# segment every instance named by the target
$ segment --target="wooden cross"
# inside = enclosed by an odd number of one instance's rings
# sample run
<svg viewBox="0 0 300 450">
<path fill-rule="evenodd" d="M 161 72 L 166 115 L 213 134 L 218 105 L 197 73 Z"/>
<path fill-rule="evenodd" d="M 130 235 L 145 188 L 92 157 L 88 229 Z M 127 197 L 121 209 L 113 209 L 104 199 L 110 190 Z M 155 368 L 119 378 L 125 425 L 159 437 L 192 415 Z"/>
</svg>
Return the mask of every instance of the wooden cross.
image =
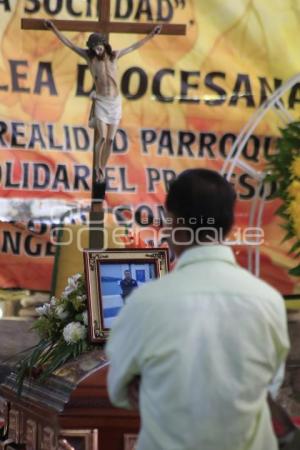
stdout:
<svg viewBox="0 0 300 450">
<path fill-rule="evenodd" d="M 52 21 L 60 31 L 98 32 L 100 32 L 109 36 L 109 33 L 123 33 L 146 34 L 150 33 L 153 29 L 156 23 L 146 23 L 116 22 L 110 21 L 111 0 L 98 0 L 97 6 L 98 12 L 98 21 L 56 20 Z M 102 203 L 98 200 L 105 197 L 105 187 L 96 183 L 94 170 L 92 170 L 93 175 L 92 201 L 90 217 L 90 223 L 94 223 L 93 227 L 90 228 L 89 239 L 89 248 L 102 248 L 103 240 L 102 225 L 99 225 L 99 228 L 95 226 L 95 222 L 103 223 L 103 218 Z M 21 28 L 25 30 L 41 30 L 48 31 L 45 27 L 43 19 L 22 18 L 21 21 Z M 160 34 L 169 35 L 186 35 L 186 25 L 182 24 L 164 24 Z M 94 137 L 94 148 L 97 137 L 95 130 Z M 95 158 L 95 150 L 93 153 Z"/>
</svg>

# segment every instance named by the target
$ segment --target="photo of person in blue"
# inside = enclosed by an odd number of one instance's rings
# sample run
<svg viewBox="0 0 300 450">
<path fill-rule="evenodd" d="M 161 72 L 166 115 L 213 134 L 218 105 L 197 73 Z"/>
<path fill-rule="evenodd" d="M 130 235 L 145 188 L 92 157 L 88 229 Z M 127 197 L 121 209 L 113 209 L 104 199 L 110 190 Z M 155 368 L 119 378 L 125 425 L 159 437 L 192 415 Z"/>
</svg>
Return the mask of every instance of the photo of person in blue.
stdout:
<svg viewBox="0 0 300 450">
<path fill-rule="evenodd" d="M 155 266 L 153 263 L 137 262 L 124 263 L 118 262 L 107 262 L 102 261 L 99 268 L 101 295 L 101 299 L 103 315 L 103 324 L 105 329 L 109 329 L 112 325 L 113 322 L 127 301 L 133 290 L 153 279 L 156 278 L 155 271 Z"/>
<path fill-rule="evenodd" d="M 121 291 L 122 289 L 121 295 L 124 302 L 125 302 L 126 297 L 132 292 L 134 288 L 138 287 L 138 284 L 136 280 L 132 278 L 132 274 L 131 274 L 130 270 L 125 270 L 124 273 L 124 277 L 120 283 Z"/>
</svg>

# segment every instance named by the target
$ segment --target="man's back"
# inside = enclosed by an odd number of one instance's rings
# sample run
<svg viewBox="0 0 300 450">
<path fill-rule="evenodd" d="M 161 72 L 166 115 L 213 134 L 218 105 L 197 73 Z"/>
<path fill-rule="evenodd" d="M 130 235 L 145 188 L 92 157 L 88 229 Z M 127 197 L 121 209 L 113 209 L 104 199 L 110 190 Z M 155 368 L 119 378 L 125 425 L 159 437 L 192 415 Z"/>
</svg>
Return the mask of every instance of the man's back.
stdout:
<svg viewBox="0 0 300 450">
<path fill-rule="evenodd" d="M 266 398 L 267 389 L 285 356 L 288 348 L 288 341 L 284 306 L 280 295 L 267 285 L 236 265 L 230 249 L 222 246 L 193 247 L 182 255 L 175 271 L 161 280 L 148 284 L 131 296 L 121 316 L 115 325 L 107 354 L 112 357 L 112 365 L 119 364 L 110 374 L 109 387 L 112 399 L 121 406 L 128 406 L 126 380 L 137 374 L 142 373 L 142 383 L 140 391 L 140 409 L 142 416 L 142 428 L 138 448 L 144 450 L 274 450 L 278 447 L 272 432 Z"/>
</svg>

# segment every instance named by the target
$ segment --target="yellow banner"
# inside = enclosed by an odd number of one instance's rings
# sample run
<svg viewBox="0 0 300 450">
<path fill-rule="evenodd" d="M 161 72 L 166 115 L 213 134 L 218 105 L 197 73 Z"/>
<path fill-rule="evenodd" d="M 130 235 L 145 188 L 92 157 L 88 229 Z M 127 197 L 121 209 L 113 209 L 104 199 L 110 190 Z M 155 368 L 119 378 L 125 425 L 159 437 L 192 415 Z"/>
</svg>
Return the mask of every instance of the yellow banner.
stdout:
<svg viewBox="0 0 300 450">
<path fill-rule="evenodd" d="M 220 0 L 116 0 L 111 2 L 111 21 L 152 23 L 182 23 L 187 25 L 187 36 L 156 36 L 144 46 L 119 60 L 118 71 L 123 113 L 106 171 L 108 207 L 117 207 L 118 217 L 133 217 L 140 227 L 164 216 L 163 203 L 168 184 L 182 170 L 194 167 L 208 167 L 220 171 L 241 129 L 270 94 L 290 77 L 300 72 L 298 34 L 297 0 L 290 5 L 278 0 L 251 1 L 235 0 L 228 2 Z M 37 18 L 79 20 L 97 20 L 97 0 L 1 0 L 0 5 L 0 132 L 2 221 L 31 221 L 44 224 L 44 253 L 51 229 L 51 221 L 60 209 L 62 215 L 82 201 L 88 204 L 90 199 L 93 150 L 93 131 L 87 127 L 91 103 L 92 79 L 84 59 L 63 45 L 51 31 L 21 31 L 21 18 Z M 18 237 L 8 224 L 2 223 L 1 235 L 3 267 L 1 286 L 49 289 L 53 254 L 30 254 L 17 241 Z M 295 279 L 288 276 L 286 271 L 295 264 L 287 253 L 289 245 L 281 245 L 282 231 L 274 214 L 279 203 L 270 200 L 272 189 L 266 195 L 263 219 L 264 238 L 261 247 L 261 275 L 285 294 L 300 292 Z M 275 151 L 283 116 L 273 109 L 265 115 L 251 135 L 243 150 L 241 159 L 256 171 L 264 171 L 266 156 Z M 237 169 L 230 178 L 238 191 L 237 226 L 248 227 L 250 207 L 254 199 L 257 180 L 246 170 Z M 290 117 L 296 119 L 299 113 L 300 84 L 296 83 L 283 95 L 283 104 Z M 111 34 L 110 41 L 113 49 L 122 49 L 142 38 L 138 34 Z M 64 32 L 79 47 L 85 48 L 88 33 L 78 32 Z M 24 266 L 29 262 L 33 274 L 13 277 L 7 273 L 16 271 L 16 263 Z M 247 248 L 237 245 L 237 258 L 247 267 Z M 43 275 L 35 279 L 34 267 L 38 267 L 43 256 Z"/>
</svg>

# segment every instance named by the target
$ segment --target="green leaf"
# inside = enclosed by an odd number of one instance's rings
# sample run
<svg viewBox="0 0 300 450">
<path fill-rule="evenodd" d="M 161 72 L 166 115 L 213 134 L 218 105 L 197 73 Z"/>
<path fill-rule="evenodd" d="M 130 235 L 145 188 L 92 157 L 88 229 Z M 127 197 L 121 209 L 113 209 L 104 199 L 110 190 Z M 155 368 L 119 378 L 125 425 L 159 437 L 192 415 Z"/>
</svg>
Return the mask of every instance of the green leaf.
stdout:
<svg viewBox="0 0 300 450">
<path fill-rule="evenodd" d="M 297 241 L 291 248 L 288 253 L 288 254 L 295 253 L 297 249 L 298 250 L 300 247 L 300 241 Z"/>
<path fill-rule="evenodd" d="M 292 269 L 289 270 L 289 274 L 293 276 L 298 276 L 296 277 L 300 276 L 300 264 L 298 265 Z"/>
</svg>

